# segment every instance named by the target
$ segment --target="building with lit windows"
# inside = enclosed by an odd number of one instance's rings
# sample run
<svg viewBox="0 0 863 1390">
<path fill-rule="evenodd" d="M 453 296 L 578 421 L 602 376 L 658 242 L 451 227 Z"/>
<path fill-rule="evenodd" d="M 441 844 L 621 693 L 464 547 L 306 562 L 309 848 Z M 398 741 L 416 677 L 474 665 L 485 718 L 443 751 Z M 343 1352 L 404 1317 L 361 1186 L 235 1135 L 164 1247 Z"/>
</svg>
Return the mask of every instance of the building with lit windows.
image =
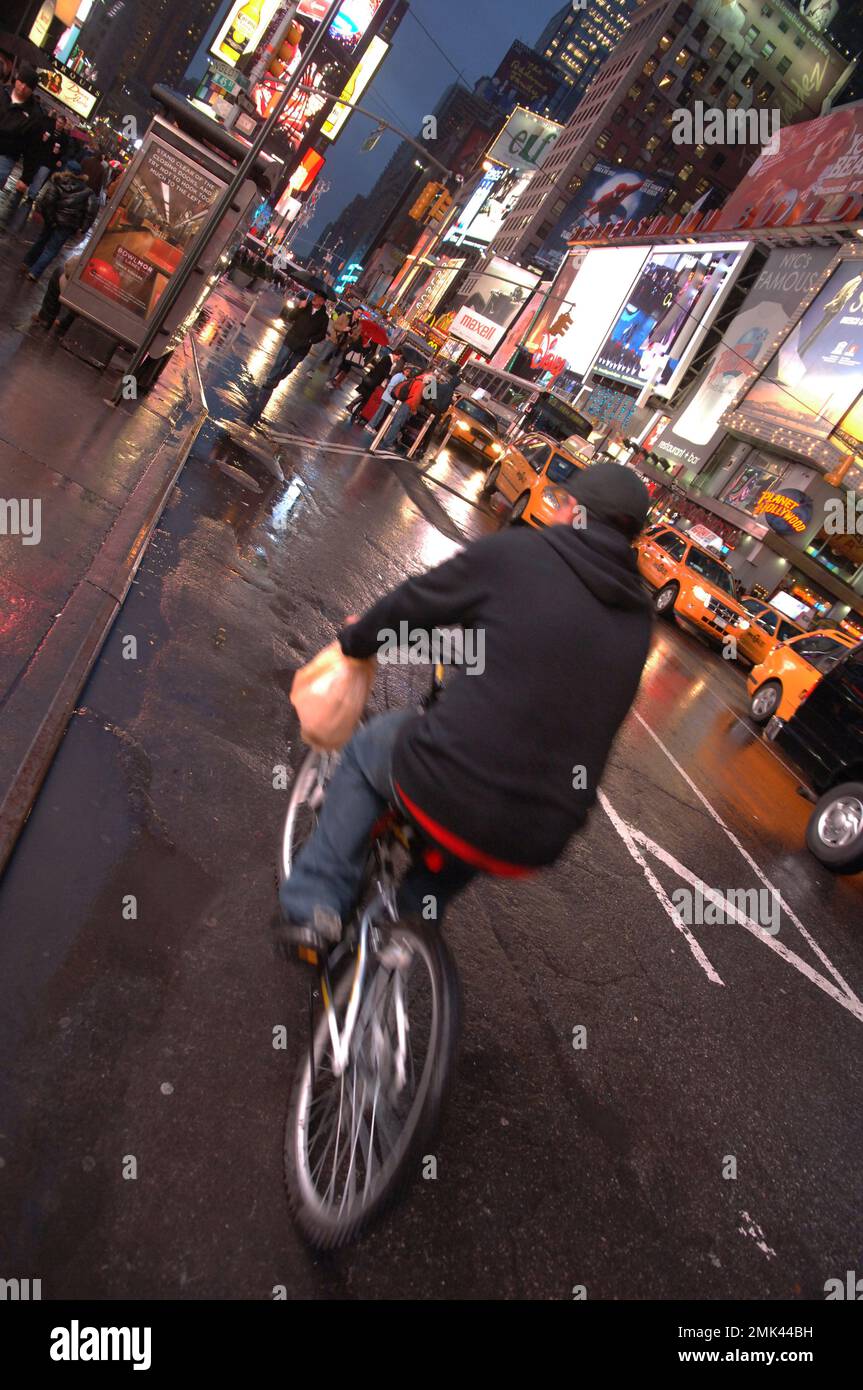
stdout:
<svg viewBox="0 0 863 1390">
<path fill-rule="evenodd" d="M 766 114 L 776 112 L 781 126 L 810 119 L 835 105 L 855 70 L 855 63 L 824 34 L 814 30 L 796 8 L 782 0 L 736 0 L 730 7 L 721 0 L 652 0 L 634 10 L 625 36 L 598 72 L 550 154 L 495 239 L 493 253 L 527 263 L 536 256 L 598 162 L 664 178 L 670 186 L 661 210 L 684 214 L 703 199 L 719 204 L 736 186 L 761 149 L 758 143 L 710 143 L 696 139 L 675 144 L 671 133 L 676 111 L 702 109 L 738 110 L 763 109 Z"/>
<path fill-rule="evenodd" d="M 592 0 L 584 8 L 576 9 L 570 0 L 551 19 L 533 47 L 552 63 L 561 76 L 562 85 L 554 105 L 547 114 L 566 123 L 603 64 L 622 39 L 629 25 L 629 17 L 640 0 Z"/>
</svg>

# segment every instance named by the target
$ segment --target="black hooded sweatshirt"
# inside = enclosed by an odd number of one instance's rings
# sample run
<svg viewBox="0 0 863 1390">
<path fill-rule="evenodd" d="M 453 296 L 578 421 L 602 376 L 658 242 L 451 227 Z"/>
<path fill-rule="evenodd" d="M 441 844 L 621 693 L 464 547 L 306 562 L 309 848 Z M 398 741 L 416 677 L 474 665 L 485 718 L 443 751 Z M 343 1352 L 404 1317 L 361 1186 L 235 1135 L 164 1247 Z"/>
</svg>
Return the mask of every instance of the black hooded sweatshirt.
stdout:
<svg viewBox="0 0 863 1390">
<path fill-rule="evenodd" d="M 449 833 L 490 858 L 510 866 L 535 867 L 552 863 L 589 814 L 614 738 L 634 698 L 651 640 L 652 613 L 638 577 L 634 553 L 622 533 L 589 515 L 583 530 L 558 525 L 542 532 L 512 529 L 474 543 L 438 568 L 399 586 L 338 635 L 343 653 L 356 657 L 371 657 L 401 623 L 422 631 L 457 623 L 484 635 L 484 669 L 481 674 L 448 673 L 443 693 L 428 712 L 408 721 L 399 735 L 394 754 L 394 781 L 403 805 Z"/>
</svg>

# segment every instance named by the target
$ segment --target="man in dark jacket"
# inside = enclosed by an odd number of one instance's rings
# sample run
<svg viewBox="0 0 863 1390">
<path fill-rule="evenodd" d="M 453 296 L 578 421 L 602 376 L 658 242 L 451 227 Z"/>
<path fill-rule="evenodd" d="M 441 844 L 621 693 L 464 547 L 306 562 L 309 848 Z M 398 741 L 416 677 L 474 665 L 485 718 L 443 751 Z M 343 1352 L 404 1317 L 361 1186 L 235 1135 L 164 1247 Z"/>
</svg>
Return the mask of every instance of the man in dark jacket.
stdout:
<svg viewBox="0 0 863 1390">
<path fill-rule="evenodd" d="M 419 636 L 430 645 L 433 632 L 461 623 L 465 669 L 448 678 L 442 695 L 424 715 L 408 709 L 383 714 L 365 724 L 342 752 L 315 831 L 300 852 L 280 893 L 281 913 L 273 928 L 283 947 L 320 946 L 337 941 L 361 887 L 370 834 L 385 805 L 394 800 L 445 858 L 440 873 L 415 865 L 400 887 L 400 910 L 417 912 L 432 898 L 438 921 L 446 901 L 480 871 L 516 878 L 555 861 L 588 817 L 614 739 L 635 695 L 651 639 L 651 607 L 641 587 L 631 542 L 643 525 L 650 500 L 635 472 L 616 464 L 598 464 L 575 475 L 569 522 L 540 531 L 512 528 L 472 544 L 436 569 L 400 585 L 338 634 L 347 657 L 397 661 L 396 646 L 415 648 Z"/>
<path fill-rule="evenodd" d="M 70 161 L 65 170 L 52 176 L 37 197 L 35 207 L 43 218 L 43 229 L 32 245 L 20 268 L 31 281 L 37 281 L 43 271 L 71 238 L 81 236 L 91 225 L 98 209 L 98 202 L 76 161 Z"/>
<path fill-rule="evenodd" d="M 327 333 L 328 319 L 325 307 L 325 296 L 314 293 L 306 302 L 289 311 L 286 317 L 287 327 L 283 343 L 263 384 L 254 390 L 250 407 L 246 417 L 247 423 L 257 423 L 274 389 L 308 354 L 313 345 L 323 340 Z"/>
<path fill-rule="evenodd" d="M 45 122 L 44 113 L 34 94 L 38 85 L 37 69 L 28 64 L 22 64 L 11 87 L 0 87 L 0 191 L 4 188 L 15 164 L 21 159 L 23 165 L 20 178 L 15 185 L 17 191 L 24 195 L 36 172 L 39 158 L 39 148 Z"/>
<path fill-rule="evenodd" d="M 401 354 L 395 352 L 391 354 L 388 348 L 384 347 L 378 357 L 365 374 L 358 386 L 356 394 L 349 408 L 349 415 L 355 421 L 359 419 L 359 415 L 379 385 L 388 380 L 394 371 L 396 362 L 401 362 Z"/>
</svg>

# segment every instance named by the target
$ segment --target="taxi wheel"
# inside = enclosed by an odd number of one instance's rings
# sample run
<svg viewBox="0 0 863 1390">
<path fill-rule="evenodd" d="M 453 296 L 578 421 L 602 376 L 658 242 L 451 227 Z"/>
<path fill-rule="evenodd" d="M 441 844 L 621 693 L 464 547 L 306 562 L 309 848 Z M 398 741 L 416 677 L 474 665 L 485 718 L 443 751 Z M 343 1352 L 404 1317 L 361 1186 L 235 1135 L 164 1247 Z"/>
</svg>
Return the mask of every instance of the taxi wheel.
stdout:
<svg viewBox="0 0 863 1390">
<path fill-rule="evenodd" d="M 863 782 L 849 782 L 835 787 L 820 798 L 813 810 L 806 830 L 806 843 L 811 853 L 833 873 L 850 874 L 863 870 Z"/>
<path fill-rule="evenodd" d="M 530 493 L 526 491 L 519 496 L 514 503 L 510 514 L 509 521 L 509 525 L 515 525 L 521 522 L 525 511 L 530 500 Z"/>
<path fill-rule="evenodd" d="M 497 482 L 500 472 L 500 464 L 496 464 L 492 466 L 487 475 L 481 491 L 483 496 L 491 497 L 496 490 Z"/>
<path fill-rule="evenodd" d="M 780 703 L 782 695 L 782 687 L 779 681 L 771 680 L 758 687 L 752 696 L 751 703 L 751 716 L 757 724 L 765 724 L 775 713 Z"/>
<path fill-rule="evenodd" d="M 675 604 L 679 590 L 676 584 L 671 583 L 664 586 L 654 596 L 654 610 L 661 618 L 672 619 Z"/>
</svg>

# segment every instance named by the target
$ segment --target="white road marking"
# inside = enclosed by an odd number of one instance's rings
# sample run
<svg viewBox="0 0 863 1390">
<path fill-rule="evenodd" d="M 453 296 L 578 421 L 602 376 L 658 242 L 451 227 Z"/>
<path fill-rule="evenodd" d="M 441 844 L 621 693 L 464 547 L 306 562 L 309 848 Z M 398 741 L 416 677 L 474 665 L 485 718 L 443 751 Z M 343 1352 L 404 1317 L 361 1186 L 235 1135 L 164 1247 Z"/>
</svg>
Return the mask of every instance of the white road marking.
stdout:
<svg viewBox="0 0 863 1390">
<path fill-rule="evenodd" d="M 739 1232 L 754 1239 L 757 1246 L 769 1259 L 776 1256 L 776 1251 L 766 1243 L 765 1235 L 763 1230 L 746 1211 L 741 1211 L 740 1215 L 746 1224 L 738 1227 Z"/>
<path fill-rule="evenodd" d="M 632 828 L 618 816 L 605 794 L 600 790 L 597 795 L 600 803 L 635 861 L 641 867 L 648 882 L 673 923 L 685 938 L 694 957 L 702 967 L 710 981 L 719 985 L 725 985 L 722 980 L 666 893 L 663 887 L 641 854 L 635 842 Z"/>
<path fill-rule="evenodd" d="M 775 897 L 782 909 L 797 928 L 811 949 L 851 1001 L 860 1004 L 855 993 L 810 934 L 777 889 L 691 778 L 664 743 L 637 711 L 633 711 L 634 716 L 660 748 L 677 771 L 760 880 Z"/>
<path fill-rule="evenodd" d="M 751 919 L 718 890 L 708 887 L 701 878 L 689 870 L 667 851 L 634 827 L 626 827 L 633 842 L 652 854 L 682 879 L 720 907 L 726 915 L 736 921 L 829 996 L 863 1022 L 863 1002 L 849 990 L 841 990 L 831 981 Z"/>
</svg>

